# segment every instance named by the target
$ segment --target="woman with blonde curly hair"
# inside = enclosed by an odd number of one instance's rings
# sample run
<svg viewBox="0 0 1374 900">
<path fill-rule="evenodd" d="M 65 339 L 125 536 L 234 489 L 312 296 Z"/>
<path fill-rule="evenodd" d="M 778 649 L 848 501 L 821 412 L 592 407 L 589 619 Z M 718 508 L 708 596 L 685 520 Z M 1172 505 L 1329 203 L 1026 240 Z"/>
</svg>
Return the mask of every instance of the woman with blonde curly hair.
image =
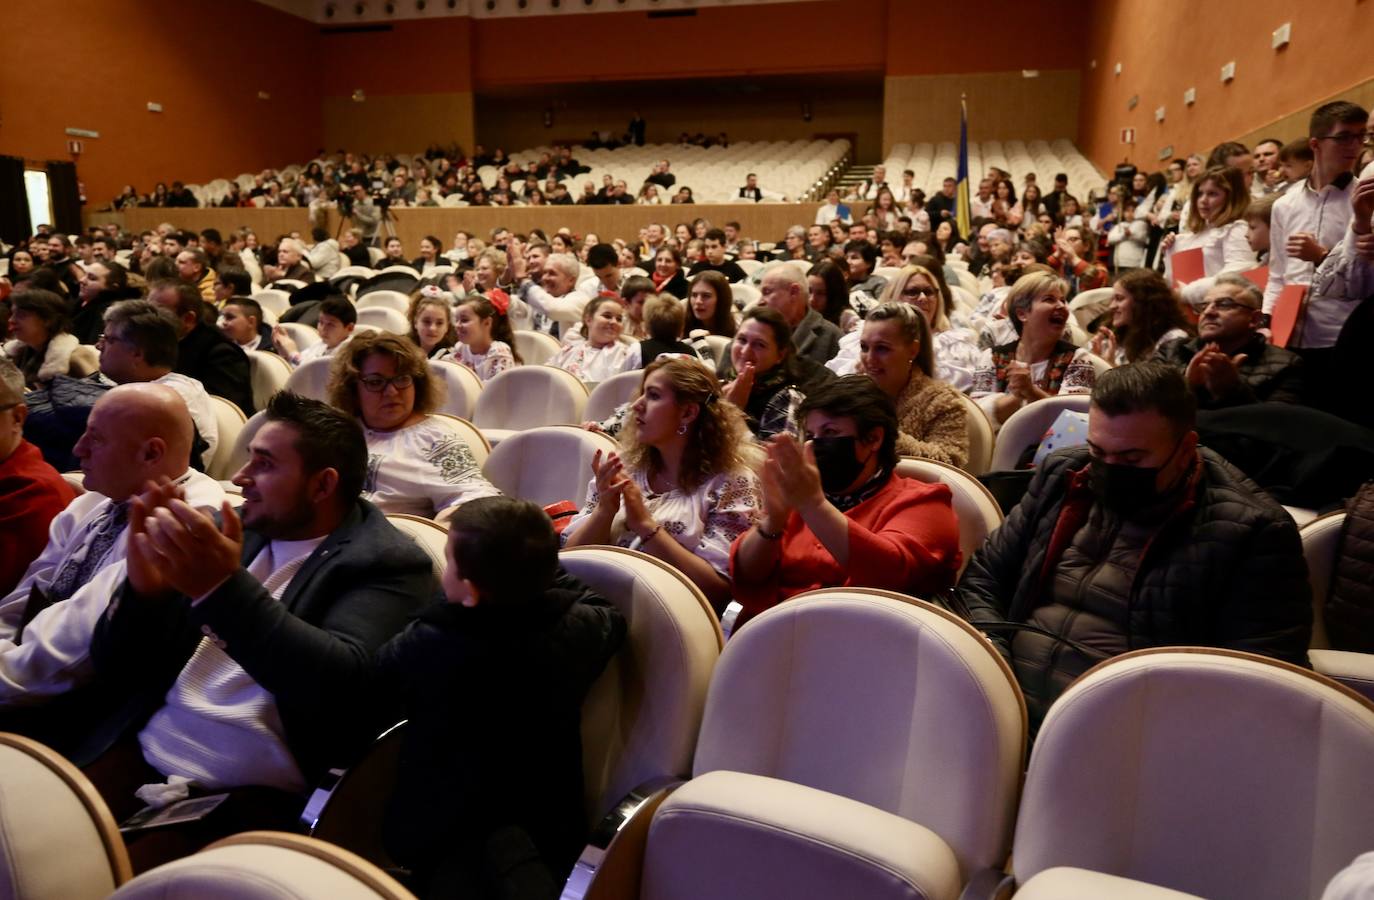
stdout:
<svg viewBox="0 0 1374 900">
<path fill-rule="evenodd" d="M 730 599 L 729 554 L 732 541 L 752 525 L 759 503 L 758 480 L 741 456 L 750 439 L 740 409 L 723 398 L 721 385 L 712 372 L 697 359 L 677 356 L 661 358 L 646 367 L 640 393 L 620 437 L 622 450 L 603 459 L 599 451 L 592 460 L 593 475 L 585 505 L 564 531 L 565 546 L 612 544 L 638 549 L 664 560 L 687 575 L 720 611 Z"/>
<path fill-rule="evenodd" d="M 368 331 L 356 335 L 335 354 L 327 393 L 331 404 L 361 420 L 369 452 L 369 466 L 362 496 L 386 513 L 408 513 L 445 521 L 465 501 L 501 493 L 485 479 L 468 444 L 431 413 L 443 400 L 444 382 L 431 377 L 423 352 L 404 335 Z"/>
</svg>

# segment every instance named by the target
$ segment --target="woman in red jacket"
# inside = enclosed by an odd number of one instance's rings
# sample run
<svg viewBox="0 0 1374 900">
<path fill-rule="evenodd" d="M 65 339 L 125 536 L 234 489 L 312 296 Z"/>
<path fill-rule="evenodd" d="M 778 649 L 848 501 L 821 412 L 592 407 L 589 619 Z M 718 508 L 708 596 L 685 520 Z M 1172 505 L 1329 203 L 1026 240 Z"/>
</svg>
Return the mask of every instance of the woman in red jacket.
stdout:
<svg viewBox="0 0 1374 900">
<path fill-rule="evenodd" d="M 957 524 L 948 487 L 895 476 L 897 424 L 893 402 L 867 375 L 841 377 L 813 391 L 799 407 L 798 418 L 807 440 L 804 446 L 784 432 L 773 437 L 767 446 L 768 458 L 762 473 L 763 511 L 756 524 L 733 542 L 730 563 L 735 599 L 743 606 L 736 625 L 798 593 L 822 587 L 855 586 L 882 588 L 928 598 L 944 591 L 955 581 L 960 561 Z"/>
</svg>

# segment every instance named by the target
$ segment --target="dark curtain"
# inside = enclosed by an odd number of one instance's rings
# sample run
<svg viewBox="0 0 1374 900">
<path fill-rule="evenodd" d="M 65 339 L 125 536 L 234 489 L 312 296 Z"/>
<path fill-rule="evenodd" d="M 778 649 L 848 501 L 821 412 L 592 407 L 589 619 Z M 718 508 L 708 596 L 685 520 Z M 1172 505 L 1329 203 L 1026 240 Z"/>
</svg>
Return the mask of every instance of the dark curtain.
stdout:
<svg viewBox="0 0 1374 900">
<path fill-rule="evenodd" d="M 55 221 L 52 224 L 57 231 L 66 234 L 78 234 L 82 232 L 81 204 L 75 164 L 70 162 L 49 162 L 46 167 L 49 178 L 49 188 Z"/>
<path fill-rule="evenodd" d="M 24 162 L 22 158 L 6 156 L 0 156 L 0 239 L 11 245 L 32 234 L 28 208 L 28 201 L 24 177 Z"/>
</svg>

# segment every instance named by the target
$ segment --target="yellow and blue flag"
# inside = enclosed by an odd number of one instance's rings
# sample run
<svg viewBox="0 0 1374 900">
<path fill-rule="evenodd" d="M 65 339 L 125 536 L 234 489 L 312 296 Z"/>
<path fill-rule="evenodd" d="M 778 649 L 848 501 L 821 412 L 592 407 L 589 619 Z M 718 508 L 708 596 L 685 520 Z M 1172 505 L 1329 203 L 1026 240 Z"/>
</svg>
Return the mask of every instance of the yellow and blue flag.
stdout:
<svg viewBox="0 0 1374 900">
<path fill-rule="evenodd" d="M 956 226 L 959 236 L 969 238 L 971 226 L 971 214 L 969 176 L 967 109 L 966 100 L 961 98 L 961 126 L 957 178 L 956 209 Z"/>
</svg>

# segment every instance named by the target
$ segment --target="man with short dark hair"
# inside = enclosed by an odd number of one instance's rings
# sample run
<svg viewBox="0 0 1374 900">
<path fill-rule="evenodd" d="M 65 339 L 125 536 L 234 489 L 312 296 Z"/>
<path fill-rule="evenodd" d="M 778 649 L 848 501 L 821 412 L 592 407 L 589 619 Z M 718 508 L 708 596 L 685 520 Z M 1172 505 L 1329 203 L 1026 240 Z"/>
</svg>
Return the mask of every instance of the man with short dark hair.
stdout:
<svg viewBox="0 0 1374 900">
<path fill-rule="evenodd" d="M 216 329 L 205 323 L 205 304 L 193 286 L 179 281 L 159 281 L 149 287 L 148 300 L 171 311 L 177 320 L 179 340 L 175 371 L 199 381 L 209 393 L 223 397 L 238 405 L 245 415 L 252 415 L 255 410 L 252 397 L 251 374 L 248 358 L 240 348 Z"/>
<path fill-rule="evenodd" d="M 672 188 L 676 182 L 676 177 L 669 171 L 670 167 L 670 163 L 667 159 L 663 159 L 654 165 L 650 175 L 645 178 L 645 181 L 658 185 L 666 190 Z"/>
<path fill-rule="evenodd" d="M 1256 177 L 1252 186 L 1252 196 L 1261 196 L 1274 191 L 1278 183 L 1282 180 L 1279 165 L 1279 154 L 1284 143 L 1276 138 L 1265 138 L 1256 144 L 1253 153 Z"/>
<path fill-rule="evenodd" d="M 887 284 L 887 280 L 873 273 L 879 258 L 879 249 L 869 241 L 850 240 L 844 248 L 848 269 L 847 274 L 851 293 L 862 291 L 875 299 L 880 297 Z"/>
<path fill-rule="evenodd" d="M 1268 343 L 1258 332 L 1262 321 L 1260 306 L 1262 299 L 1259 289 L 1237 273 L 1222 273 L 1215 278 L 1203 301 L 1196 308 L 1199 318 L 1196 338 L 1179 338 L 1157 349 L 1155 359 L 1173 366 L 1184 372 L 1188 383 L 1196 393 L 1200 408 L 1213 409 L 1258 402 L 1299 403 L 1302 395 L 1303 362 L 1296 354 Z"/>
<path fill-rule="evenodd" d="M 738 190 L 737 196 L 741 199 L 750 200 L 754 202 L 761 202 L 764 196 L 763 192 L 758 185 L 758 176 L 754 173 L 748 173 L 746 177 L 746 184 Z"/>
<path fill-rule="evenodd" d="M 231 268 L 217 273 L 214 285 L 214 295 L 212 300 L 215 307 L 220 308 L 232 297 L 246 297 L 252 294 L 252 280 L 248 272 L 242 269 L 235 269 Z"/>
<path fill-rule="evenodd" d="M 1061 204 L 1064 197 L 1068 195 L 1068 176 L 1064 173 L 1057 173 L 1054 178 L 1054 190 L 1046 194 L 1043 199 L 1045 209 L 1057 222 L 1059 219 Z"/>
<path fill-rule="evenodd" d="M 711 228 L 704 235 L 704 245 L 705 259 L 693 265 L 689 272 L 692 277 L 706 271 L 714 271 L 724 275 L 729 282 L 734 283 L 745 281 L 748 277 L 744 270 L 734 261 L 726 258 L 726 235 L 722 229 Z"/>
<path fill-rule="evenodd" d="M 957 183 L 953 177 L 948 177 L 943 180 L 941 191 L 930 198 L 927 202 L 925 210 L 930 219 L 932 232 L 938 229 L 939 224 L 943 221 L 949 221 L 957 236 L 962 237 L 959 232 L 956 214 L 956 199 L 955 195 Z"/>
<path fill-rule="evenodd" d="M 603 291 L 615 293 L 619 292 L 622 278 L 618 262 L 618 252 L 613 245 L 601 243 L 589 248 L 586 258 L 586 266 L 592 270 L 592 277 L 582 280 L 577 286 L 579 291 L 592 298 Z"/>
<path fill-rule="evenodd" d="M 217 229 L 208 228 L 200 231 L 200 248 L 207 258 L 209 267 L 217 270 L 221 265 L 223 250 L 223 239 L 221 234 Z"/>
<path fill-rule="evenodd" d="M 128 575 L 96 629 L 91 651 L 100 676 L 119 683 L 130 704 L 120 712 L 123 736 L 114 742 L 115 757 L 138 757 L 136 765 L 95 767 L 97 784 L 119 818 L 141 805 L 132 792 L 141 785 L 186 780 L 197 793 L 229 792 L 240 808 L 225 824 L 289 827 L 309 786 L 332 766 L 350 763 L 373 735 L 370 718 L 357 712 L 370 687 L 374 654 L 433 594 L 436 584 L 428 556 L 360 495 L 368 467 L 367 445 L 356 419 L 319 401 L 282 391 L 268 404 L 266 420 L 250 442 L 248 461 L 233 479 L 243 492 L 242 507 L 221 506 L 218 521 L 184 502 L 177 487 L 164 481 L 135 497 L 129 512 Z"/>
<path fill-rule="evenodd" d="M 1306 667 L 1312 623 L 1311 597 L 1298 531 L 1288 513 L 1216 453 L 1198 446 L 1193 394 L 1177 371 L 1155 362 L 1110 369 L 1096 379 L 1089 415 L 1086 447 L 1056 451 L 1039 465 L 1025 497 L 973 557 L 951 597 L 951 604 L 990 638 L 1009 661 L 1027 701 L 1033 731 L 1067 684 L 1096 663 L 1133 649 L 1163 646 L 1196 645 L 1248 651 Z"/>
<path fill-rule="evenodd" d="M 348 298 L 335 294 L 327 297 L 319 303 L 316 330 L 320 338 L 319 342 L 300 349 L 295 340 L 283 326 L 279 325 L 273 329 L 272 339 L 280 354 L 294 366 L 319 358 L 330 356 L 352 336 L 356 323 L 356 308 Z"/>
</svg>

